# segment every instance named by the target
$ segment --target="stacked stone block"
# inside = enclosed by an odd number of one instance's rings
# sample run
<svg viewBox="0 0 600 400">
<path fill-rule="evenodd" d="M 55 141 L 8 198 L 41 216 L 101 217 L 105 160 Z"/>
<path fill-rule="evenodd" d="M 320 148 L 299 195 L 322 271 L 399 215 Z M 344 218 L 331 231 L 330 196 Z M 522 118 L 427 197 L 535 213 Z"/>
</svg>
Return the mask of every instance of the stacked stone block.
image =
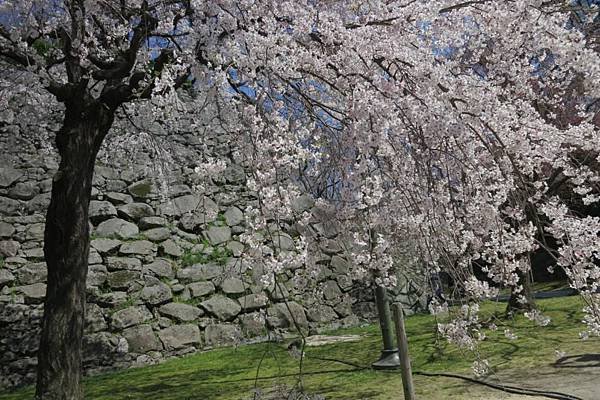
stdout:
<svg viewBox="0 0 600 400">
<path fill-rule="evenodd" d="M 203 349 L 243 342 L 269 339 L 268 332 L 292 332 L 297 328 L 309 331 L 355 324 L 374 317 L 371 290 L 354 284 L 349 273 L 349 260 L 339 238 L 339 229 L 325 210 L 317 208 L 308 196 L 300 197 L 295 206 L 314 215 L 311 233 L 318 243 L 311 252 L 321 267 L 318 284 L 321 296 L 306 296 L 291 282 L 292 274 L 282 276 L 278 286 L 263 286 L 260 265 L 249 265 L 240 257 L 244 248 L 238 237 L 246 231 L 244 209 L 257 203 L 256 195 L 245 187 L 244 160 L 232 156 L 231 139 L 222 133 L 198 141 L 195 135 L 170 133 L 171 152 L 178 157 L 165 175 L 150 168 L 155 160 L 143 149 L 120 164 L 110 162 L 111 143 L 109 139 L 95 171 L 90 209 L 91 243 L 87 284 L 87 307 L 84 343 L 84 366 L 86 373 L 150 364 Z M 52 179 L 59 166 L 51 146 L 41 149 L 37 132 L 47 129 L 48 142 L 59 125 L 31 126 L 25 120 L 0 127 L 0 389 L 33 383 L 47 275 L 43 251 L 45 212 L 49 203 Z M 192 167 L 204 150 L 206 146 L 229 163 L 222 175 L 206 179 L 202 189 L 197 189 L 198 177 Z M 292 248 L 297 231 L 294 225 L 276 239 L 283 248 Z"/>
</svg>

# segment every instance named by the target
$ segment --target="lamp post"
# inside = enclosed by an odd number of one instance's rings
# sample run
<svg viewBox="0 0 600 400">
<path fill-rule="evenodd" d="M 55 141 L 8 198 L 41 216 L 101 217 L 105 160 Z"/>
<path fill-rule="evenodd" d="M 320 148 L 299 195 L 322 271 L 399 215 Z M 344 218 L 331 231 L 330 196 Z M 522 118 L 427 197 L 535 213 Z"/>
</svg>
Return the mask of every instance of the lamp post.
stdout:
<svg viewBox="0 0 600 400">
<path fill-rule="evenodd" d="M 400 368 L 400 359 L 398 354 L 398 350 L 394 345 L 394 341 L 393 326 L 387 293 L 386 289 L 382 286 L 377 286 L 375 290 L 375 297 L 383 340 L 383 349 L 380 358 L 371 365 L 375 369 L 396 369 Z"/>
</svg>

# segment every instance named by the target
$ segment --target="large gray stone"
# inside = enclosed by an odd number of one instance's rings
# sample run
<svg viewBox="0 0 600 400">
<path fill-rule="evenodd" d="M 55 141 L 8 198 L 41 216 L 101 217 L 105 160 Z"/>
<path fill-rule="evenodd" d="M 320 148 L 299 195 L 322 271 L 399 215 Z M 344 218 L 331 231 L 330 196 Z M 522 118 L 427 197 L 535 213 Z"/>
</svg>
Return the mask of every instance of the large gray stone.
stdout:
<svg viewBox="0 0 600 400">
<path fill-rule="evenodd" d="M 11 188 L 9 192 L 9 196 L 16 199 L 25 200 L 29 200 L 39 194 L 39 189 L 37 184 L 33 182 L 18 182 L 15 186 Z"/>
<path fill-rule="evenodd" d="M 153 262 L 149 264 L 144 265 L 143 270 L 145 274 L 151 274 L 160 278 L 167 278 L 172 279 L 174 276 L 174 272 L 172 267 L 172 263 L 169 259 L 159 258 Z"/>
<path fill-rule="evenodd" d="M 179 226 L 183 231 L 191 233 L 198 233 L 208 224 L 214 221 L 214 219 L 208 219 L 205 215 L 201 214 L 195 214 L 189 213 L 182 216 L 179 221 Z"/>
<path fill-rule="evenodd" d="M 96 249 L 100 254 L 107 254 L 114 253 L 120 247 L 122 243 L 120 240 L 107 238 L 100 238 L 96 239 L 93 239 L 90 244 L 92 248 Z"/>
<path fill-rule="evenodd" d="M 176 244 L 173 240 L 169 239 L 168 239 L 163 242 L 160 243 L 159 248 L 159 254 L 175 257 L 177 258 L 182 256 L 183 255 L 183 251 L 180 246 Z"/>
<path fill-rule="evenodd" d="M 184 282 L 191 282 L 209 280 L 221 276 L 224 272 L 224 267 L 217 264 L 195 264 L 191 266 L 182 269 L 177 272 L 177 278 Z"/>
<path fill-rule="evenodd" d="M 133 287 L 140 284 L 135 282 L 141 280 L 141 275 L 140 271 L 124 270 L 117 270 L 119 271 L 112 272 L 108 274 L 107 281 L 109 285 L 112 289 L 123 290 L 128 290 Z"/>
<path fill-rule="evenodd" d="M 159 281 L 155 285 L 151 286 L 147 286 L 142 289 L 141 294 L 141 299 L 148 304 L 153 305 L 157 305 L 166 303 L 170 301 L 173 297 L 170 287 L 164 283 Z"/>
<path fill-rule="evenodd" d="M 215 285 L 211 282 L 195 282 L 187 285 L 188 292 L 189 290 L 190 297 L 194 298 L 203 297 L 207 295 L 211 294 L 215 292 Z"/>
<path fill-rule="evenodd" d="M 38 185 L 41 192 L 43 193 L 47 193 L 51 191 L 52 185 L 52 178 L 48 178 L 50 179 L 47 179 L 40 181 Z"/>
<path fill-rule="evenodd" d="M 201 303 L 201 306 L 208 312 L 223 321 L 228 321 L 233 319 L 239 314 L 241 310 L 241 306 L 234 300 L 224 296 L 220 295 L 216 295 Z"/>
<path fill-rule="evenodd" d="M 122 244 L 118 252 L 123 255 L 150 255 L 154 254 L 156 248 L 154 244 L 147 240 L 140 240 L 136 241 L 128 242 Z"/>
<path fill-rule="evenodd" d="M 315 203 L 313 198 L 311 196 L 307 195 L 301 195 L 292 201 L 292 207 L 294 211 L 300 214 L 306 211 L 308 211 L 313 207 Z"/>
<path fill-rule="evenodd" d="M 45 224 L 43 223 L 36 223 L 28 226 L 26 230 L 26 238 L 27 240 L 38 241 L 42 241 L 44 238 L 44 234 Z"/>
<path fill-rule="evenodd" d="M 6 257 L 7 258 L 16 256 L 21 246 L 19 242 L 12 240 L 7 240 L 5 241 L 0 241 L 0 256 Z"/>
<path fill-rule="evenodd" d="M 21 207 L 21 203 L 17 200 L 12 199 L 7 197 L 0 196 L 0 215 L 6 215 L 10 216 L 18 214 Z"/>
<path fill-rule="evenodd" d="M 158 334 L 166 350 L 176 350 L 190 345 L 199 346 L 201 342 L 200 331 L 197 325 L 188 324 L 184 325 L 176 325 L 160 330 Z"/>
<path fill-rule="evenodd" d="M 239 298 L 238 300 L 244 312 L 259 309 L 265 307 L 268 303 L 268 297 L 263 293 L 254 293 Z"/>
<path fill-rule="evenodd" d="M 28 317 L 25 315 L 29 314 L 30 307 L 24 304 L 20 304 L 8 303 L 3 305 L 0 309 L 0 324 L 11 324 L 16 322 L 25 320 Z"/>
<path fill-rule="evenodd" d="M 208 222 L 214 221 L 218 212 L 218 207 L 215 202 L 206 196 L 192 195 L 186 195 L 175 198 L 171 201 L 161 206 L 161 213 L 168 216 L 180 216 L 189 213 L 205 214 Z"/>
<path fill-rule="evenodd" d="M 42 283 L 34 283 L 34 284 L 22 286 L 15 287 L 15 292 L 23 295 L 27 304 L 34 304 L 41 303 L 45 297 L 46 293 L 46 284 Z"/>
<path fill-rule="evenodd" d="M 154 197 L 155 193 L 155 188 L 153 183 L 150 179 L 146 179 L 130 184 L 127 189 L 130 194 L 135 198 L 143 199 L 146 198 L 150 198 Z"/>
<path fill-rule="evenodd" d="M 95 182 L 92 182 L 91 195 L 91 199 L 95 199 L 94 200 L 103 198 L 99 190 L 97 189 L 96 184 Z"/>
<path fill-rule="evenodd" d="M 321 323 L 326 323 L 331 322 L 337 319 L 338 317 L 334 309 L 329 306 L 325 305 L 315 305 L 307 309 L 307 316 L 309 320 L 314 322 Z"/>
<path fill-rule="evenodd" d="M 200 202 L 201 197 L 197 195 L 184 195 L 173 199 L 167 203 L 162 205 L 160 209 L 160 213 L 169 216 L 180 216 L 195 211 L 199 208 Z"/>
<path fill-rule="evenodd" d="M 244 293 L 247 288 L 243 281 L 237 278 L 231 277 L 225 279 L 220 285 L 222 291 L 226 294 L 234 294 L 232 295 Z"/>
<path fill-rule="evenodd" d="M 117 211 L 111 202 L 105 201 L 91 200 L 89 208 L 89 216 L 93 223 L 97 223 L 114 217 L 117 215 Z"/>
<path fill-rule="evenodd" d="M 295 244 L 292 238 L 288 235 L 283 233 L 278 233 L 280 234 L 274 234 L 272 238 L 272 243 L 274 247 L 279 249 L 283 251 L 290 251 L 295 249 Z"/>
<path fill-rule="evenodd" d="M 212 226 L 204 232 L 206 237 L 212 245 L 216 245 L 227 242 L 227 241 L 231 240 L 231 229 L 228 227 L 222 227 Z"/>
<path fill-rule="evenodd" d="M 15 232 L 15 228 L 10 224 L 6 222 L 0 221 L 0 238 L 2 238 L 11 237 Z"/>
<path fill-rule="evenodd" d="M 333 255 L 331 259 L 331 261 L 330 265 L 333 270 L 336 274 L 343 275 L 344 275 L 348 274 L 349 270 L 349 265 L 347 261 L 343 258 L 337 255 Z"/>
<path fill-rule="evenodd" d="M 340 232 L 342 228 L 338 222 L 334 220 L 326 220 L 319 222 L 312 225 L 319 235 L 331 239 L 335 238 Z"/>
<path fill-rule="evenodd" d="M 0 168 L 0 188 L 5 188 L 10 186 L 19 179 L 23 176 L 23 171 L 19 170 L 9 167 Z"/>
<path fill-rule="evenodd" d="M 143 323 L 152 319 L 152 315 L 148 309 L 144 306 L 132 306 L 116 312 L 112 314 L 111 319 L 111 325 L 114 330 L 119 330 Z"/>
<path fill-rule="evenodd" d="M 131 257 L 108 257 L 106 263 L 108 270 L 112 271 L 119 270 L 127 270 L 142 271 L 142 263 L 139 259 Z"/>
<path fill-rule="evenodd" d="M 154 228 L 158 228 L 167 226 L 168 223 L 166 219 L 162 217 L 150 216 L 152 217 L 144 217 L 139 220 L 138 224 L 140 228 L 145 230 Z"/>
<path fill-rule="evenodd" d="M 165 228 L 153 228 L 142 232 L 143 235 L 149 240 L 154 242 L 158 242 L 163 241 L 171 237 L 171 234 L 169 229 Z"/>
<path fill-rule="evenodd" d="M 24 258 L 20 257 L 9 257 L 5 259 L 5 265 L 9 267 L 9 269 L 13 270 L 28 263 L 28 260 Z"/>
<path fill-rule="evenodd" d="M 134 202 L 120 206 L 117 209 L 119 216 L 135 221 L 140 220 L 141 218 L 154 216 L 155 212 L 151 206 L 145 203 Z"/>
<path fill-rule="evenodd" d="M 238 320 L 241 326 L 243 332 L 246 337 L 252 337 L 264 335 L 266 334 L 266 322 L 264 316 L 258 312 L 253 312 L 255 313 L 243 314 L 238 317 Z"/>
<path fill-rule="evenodd" d="M 128 300 L 127 292 L 115 291 L 113 292 L 101 293 L 97 298 L 96 302 L 100 305 L 104 307 L 116 307 L 125 304 Z"/>
<path fill-rule="evenodd" d="M 107 192 L 105 196 L 111 203 L 119 205 L 122 204 L 127 204 L 133 202 L 133 198 L 130 195 L 122 193 L 116 192 Z"/>
<path fill-rule="evenodd" d="M 94 169 L 94 173 L 96 176 L 100 176 L 106 179 L 119 179 L 119 172 L 117 169 L 101 165 L 96 165 Z"/>
<path fill-rule="evenodd" d="M 106 330 L 107 326 L 102 309 L 96 304 L 92 303 L 86 304 L 85 317 L 85 333 L 90 333 L 102 331 Z"/>
<path fill-rule="evenodd" d="M 48 274 L 47 267 L 45 262 L 41 262 L 37 263 L 31 263 L 24 266 L 16 270 L 15 274 L 20 284 L 30 284 L 42 282 L 46 282 Z"/>
<path fill-rule="evenodd" d="M 173 293 L 175 294 L 179 294 L 185 291 L 185 287 L 186 286 L 180 283 L 172 283 L 171 281 L 171 288 Z M 189 298 L 186 293 L 184 293 L 184 297 L 187 299 L 189 299 Z"/>
<path fill-rule="evenodd" d="M 115 335 L 107 332 L 97 332 L 93 333 L 90 333 L 83 336 L 82 345 L 82 354 L 84 363 L 88 364 L 89 363 L 97 362 L 99 355 L 108 355 L 113 354 L 117 351 L 119 340 Z"/>
<path fill-rule="evenodd" d="M 338 315 L 342 317 L 346 317 L 350 316 L 353 312 L 352 307 L 352 302 L 351 298 L 347 295 L 344 295 L 340 300 L 334 307 L 334 309 Z"/>
<path fill-rule="evenodd" d="M 120 174 L 120 178 L 128 183 L 131 183 L 138 180 L 143 178 L 145 173 L 144 166 L 140 165 L 130 164 L 128 169 L 121 170 Z"/>
<path fill-rule="evenodd" d="M 245 248 L 243 244 L 237 241 L 229 241 L 226 246 L 226 248 L 230 250 L 234 257 L 240 257 L 243 253 Z"/>
<path fill-rule="evenodd" d="M 24 256 L 29 259 L 43 259 L 44 257 L 44 251 L 42 247 L 36 247 L 24 250 L 23 249 Z"/>
<path fill-rule="evenodd" d="M 202 196 L 199 200 L 199 203 L 195 210 L 195 213 L 204 215 L 207 221 L 213 221 L 216 219 L 219 209 L 218 205 L 210 198 L 206 196 Z"/>
<path fill-rule="evenodd" d="M 95 233 L 99 236 L 104 237 L 116 237 L 122 239 L 127 239 L 136 236 L 139 232 L 138 227 L 134 224 L 130 222 L 117 218 L 113 218 L 105 221 L 101 223 L 97 228 Z"/>
<path fill-rule="evenodd" d="M 223 173 L 224 178 L 227 183 L 236 184 L 243 184 L 246 179 L 245 171 L 241 166 L 234 164 L 230 164 Z"/>
<path fill-rule="evenodd" d="M 225 219 L 226 222 L 228 226 L 233 226 L 242 224 L 244 221 L 244 216 L 241 210 L 234 206 L 227 209 L 224 215 Z"/>
<path fill-rule="evenodd" d="M 336 240 L 330 239 L 325 239 L 327 240 L 322 240 L 319 244 L 319 248 L 320 248 L 322 252 L 328 255 L 332 255 L 342 253 L 343 249 L 340 244 Z"/>
<path fill-rule="evenodd" d="M 28 213 L 33 213 L 37 212 L 42 213 L 46 211 L 50 203 L 51 193 L 43 193 L 36 196 L 27 202 L 26 206 Z"/>
<path fill-rule="evenodd" d="M 0 268 L 0 288 L 5 285 L 10 284 L 15 281 L 15 277 L 10 271 L 5 268 Z"/>
<path fill-rule="evenodd" d="M 145 353 L 152 350 L 162 350 L 162 345 L 154 333 L 150 325 L 140 325 L 134 327 L 128 328 L 123 331 L 123 335 L 127 341 L 131 352 L 138 353 Z"/>
<path fill-rule="evenodd" d="M 353 286 L 353 281 L 351 277 L 347 275 L 337 275 L 336 278 L 337 281 L 339 286 L 342 290 L 343 291 L 349 291 Z"/>
<path fill-rule="evenodd" d="M 322 289 L 323 293 L 323 297 L 327 300 L 333 301 L 341 299 L 342 293 L 336 281 L 331 280 L 324 283 Z"/>
<path fill-rule="evenodd" d="M 288 302 L 286 303 L 278 303 L 271 307 L 267 311 L 267 321 L 270 326 L 274 328 L 292 328 L 297 324 L 299 327 L 304 328 L 308 327 L 308 323 L 304 309 L 301 305 L 295 302 Z"/>
<path fill-rule="evenodd" d="M 86 284 L 88 287 L 92 286 L 100 286 L 106 282 L 108 274 L 106 266 L 99 264 L 95 265 L 90 265 L 88 269 L 87 279 Z"/>
<path fill-rule="evenodd" d="M 162 315 L 181 322 L 189 322 L 195 320 L 204 314 L 203 310 L 197 307 L 188 304 L 178 303 L 167 303 L 169 304 L 162 305 L 159 309 L 159 313 Z"/>
<path fill-rule="evenodd" d="M 278 301 L 286 299 L 289 297 L 289 292 L 285 285 L 283 284 L 271 284 L 267 289 L 267 291 L 271 299 L 275 301 Z"/>
<path fill-rule="evenodd" d="M 112 179 L 107 179 L 105 183 L 105 189 L 108 191 L 113 192 L 120 191 L 124 190 L 127 186 L 127 185 L 124 181 Z"/>
<path fill-rule="evenodd" d="M 184 195 L 191 194 L 192 192 L 191 188 L 188 185 L 184 184 L 176 184 L 174 185 L 170 185 L 168 188 L 168 192 L 170 196 L 174 198 L 177 197 Z"/>
<path fill-rule="evenodd" d="M 206 345 L 211 346 L 224 346 L 238 344 L 242 338 L 242 334 L 240 329 L 237 325 L 229 324 L 215 324 L 213 325 L 207 325 L 205 332 L 205 339 Z"/>
</svg>

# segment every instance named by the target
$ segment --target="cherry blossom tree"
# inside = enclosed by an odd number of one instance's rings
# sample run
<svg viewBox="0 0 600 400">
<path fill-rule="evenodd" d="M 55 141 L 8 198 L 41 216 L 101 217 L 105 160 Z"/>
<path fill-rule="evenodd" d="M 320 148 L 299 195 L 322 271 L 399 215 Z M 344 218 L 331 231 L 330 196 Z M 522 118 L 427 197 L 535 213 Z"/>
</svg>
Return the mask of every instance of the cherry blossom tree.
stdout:
<svg viewBox="0 0 600 400">
<path fill-rule="evenodd" d="M 309 262 L 310 234 L 299 240 L 295 253 L 276 245 L 274 251 L 261 250 L 265 235 L 277 244 L 278 232 L 294 220 L 304 225 L 310 217 L 295 210 L 293 201 L 304 191 L 326 194 L 347 234 L 355 261 L 351 277 L 393 286 L 397 268 L 448 271 L 474 301 L 492 295 L 500 284 L 521 292 L 523 278 L 530 271 L 529 256 L 550 233 L 560 244 L 555 257 L 587 302 L 586 317 L 590 333 L 600 333 L 598 298 L 598 217 L 576 215 L 552 185 L 559 176 L 564 190 L 579 196 L 585 205 L 599 202 L 597 165 L 574 157 L 581 152 L 598 161 L 600 143 L 592 109 L 584 101 L 600 97 L 600 62 L 597 51 L 597 6 L 575 6 L 568 0 L 387 1 L 155 0 L 29 0 L 3 2 L 0 35 L 0 58 L 7 70 L 21 78 L 4 86 L 3 107 L 14 93 L 39 93 L 37 101 L 62 103 L 64 110 L 63 124 L 55 139 L 61 162 L 53 183 L 51 203 L 47 215 L 44 251 L 49 270 L 36 396 L 50 399 L 83 398 L 80 367 L 89 238 L 88 209 L 95 156 L 124 105 L 149 119 L 175 120 L 182 106 L 177 93 L 187 86 L 198 95 L 184 106 L 199 113 L 206 101 L 216 103 L 220 117 L 213 123 L 236 134 L 252 175 L 247 185 L 259 194 L 258 206 L 247 210 L 248 222 L 255 232 L 243 238 L 251 256 L 264 265 L 266 279 L 277 285 L 276 275 L 287 270 L 318 271 L 319 264 Z M 469 345 L 478 328 L 475 304 L 464 312 L 463 323 L 442 327 L 450 338 Z M 560 95 L 578 81 L 577 121 L 558 124 L 553 110 L 562 106 Z M 534 60 L 551 61 L 553 66 L 544 79 L 538 78 Z M 475 261 L 482 265 L 488 281 L 477 280 L 472 271 Z M 200 174 L 214 170 L 215 162 L 201 166 Z"/>
<path fill-rule="evenodd" d="M 17 92 L 23 84 L 34 90 L 41 88 L 54 97 L 41 96 L 42 101 L 55 101 L 64 105 L 62 126 L 55 139 L 56 147 L 61 158 L 59 169 L 53 180 L 51 199 L 46 218 L 44 249 L 48 270 L 48 281 L 42 334 L 38 357 L 37 398 L 62 399 L 83 398 L 81 380 L 81 345 L 86 297 L 86 281 L 89 244 L 88 209 L 96 156 L 103 141 L 114 122 L 116 112 L 124 103 L 151 99 L 158 104 L 188 79 L 190 65 L 181 67 L 182 57 L 193 57 L 193 46 L 186 55 L 175 56 L 177 29 L 187 21 L 187 16 L 192 12 L 190 3 L 185 1 L 150 2 L 74 1 L 27 1 L 5 2 L 1 5 L 5 24 L 0 29 L 0 56 L 7 67 L 25 74 L 20 83 L 8 86 L 8 91 Z M 171 40 L 173 45 L 152 49 L 152 41 L 160 38 Z M 3 97 L 6 106 L 11 93 Z"/>
</svg>

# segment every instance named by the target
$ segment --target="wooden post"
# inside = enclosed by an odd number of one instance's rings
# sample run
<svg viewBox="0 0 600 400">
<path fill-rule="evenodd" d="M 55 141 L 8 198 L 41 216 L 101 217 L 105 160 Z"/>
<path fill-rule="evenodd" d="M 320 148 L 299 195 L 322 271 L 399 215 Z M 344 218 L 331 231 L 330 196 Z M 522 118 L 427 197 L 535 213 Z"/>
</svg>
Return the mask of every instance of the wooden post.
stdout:
<svg viewBox="0 0 600 400">
<path fill-rule="evenodd" d="M 401 368 L 402 381 L 404 393 L 404 400 L 416 400 L 414 390 L 410 360 L 408 350 L 408 345 L 404 322 L 402 305 L 399 303 L 392 304 L 395 323 Z"/>
</svg>

